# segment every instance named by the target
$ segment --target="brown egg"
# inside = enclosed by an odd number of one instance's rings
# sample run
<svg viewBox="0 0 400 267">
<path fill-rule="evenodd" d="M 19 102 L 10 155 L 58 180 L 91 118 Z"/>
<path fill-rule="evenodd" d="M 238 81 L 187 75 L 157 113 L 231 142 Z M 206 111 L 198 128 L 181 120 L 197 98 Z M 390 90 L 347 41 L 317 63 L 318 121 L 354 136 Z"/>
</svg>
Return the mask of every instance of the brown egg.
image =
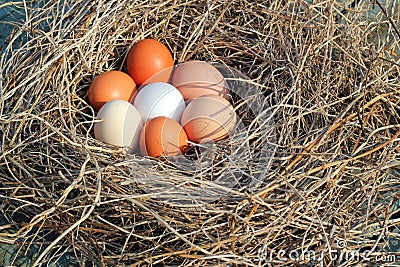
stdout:
<svg viewBox="0 0 400 267">
<path fill-rule="evenodd" d="M 227 85 L 223 76 L 215 67 L 206 62 L 200 61 L 191 61 L 177 65 L 175 69 L 173 74 L 171 83 L 180 91 L 183 96 L 185 100 L 196 98 L 205 95 L 210 95 L 208 94 L 223 96 L 228 94 Z"/>
<path fill-rule="evenodd" d="M 91 106 L 97 111 L 106 103 L 112 100 L 121 100 L 130 101 L 132 97 L 136 91 L 136 85 L 132 78 L 127 74 L 123 72 L 115 70 L 110 70 L 112 71 L 105 72 L 97 76 L 92 82 L 89 88 L 88 93 L 88 99 Z"/>
<path fill-rule="evenodd" d="M 165 45 L 158 41 L 154 39 L 144 39 L 133 45 L 129 52 L 127 56 L 126 63 L 127 71 L 131 77 L 132 77 L 136 84 L 140 85 L 144 83 L 149 78 L 163 70 L 172 67 L 174 63 L 172 55 L 169 50 Z M 159 75 L 157 81 L 160 82 L 168 82 L 169 75 L 171 73 L 163 72 L 161 73 L 165 75 Z"/>
<path fill-rule="evenodd" d="M 150 156 L 154 157 L 163 156 L 173 156 L 180 155 L 183 153 L 185 153 L 188 147 L 188 138 L 184 130 L 180 124 L 176 121 L 172 119 L 165 117 L 159 116 L 147 121 L 140 134 L 140 150 L 143 156 Z"/>
<path fill-rule="evenodd" d="M 183 112 L 181 119 L 181 124 L 183 126 L 190 141 L 197 143 L 200 143 L 205 140 L 210 140 L 217 141 L 226 138 L 234 129 L 236 122 L 236 114 L 231 104 L 225 98 L 215 95 L 206 95 L 198 98 L 192 99 Z"/>
</svg>

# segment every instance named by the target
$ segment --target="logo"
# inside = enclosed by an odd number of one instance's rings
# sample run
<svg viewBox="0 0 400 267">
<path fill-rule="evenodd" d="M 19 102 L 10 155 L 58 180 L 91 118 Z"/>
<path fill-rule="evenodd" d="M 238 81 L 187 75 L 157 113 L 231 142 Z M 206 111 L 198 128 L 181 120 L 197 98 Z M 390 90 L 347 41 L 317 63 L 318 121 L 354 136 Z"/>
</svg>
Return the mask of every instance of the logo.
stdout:
<svg viewBox="0 0 400 267">
<path fill-rule="evenodd" d="M 265 264 L 277 262 L 312 262 L 316 264 L 318 263 L 322 266 L 324 266 L 324 262 L 329 261 L 334 263 L 353 262 L 358 262 L 362 261 L 367 262 L 371 262 L 379 264 L 385 264 L 385 266 L 398 266 L 396 265 L 391 265 L 398 261 L 396 254 L 389 252 L 380 252 L 369 250 L 356 249 L 357 246 L 348 247 L 348 244 L 346 240 L 342 238 L 337 238 L 335 241 L 336 248 L 330 247 L 332 248 L 319 249 L 318 251 L 309 249 L 307 249 L 275 250 L 277 249 L 270 248 L 266 245 L 262 246 L 258 251 L 258 259 L 260 263 Z"/>
</svg>

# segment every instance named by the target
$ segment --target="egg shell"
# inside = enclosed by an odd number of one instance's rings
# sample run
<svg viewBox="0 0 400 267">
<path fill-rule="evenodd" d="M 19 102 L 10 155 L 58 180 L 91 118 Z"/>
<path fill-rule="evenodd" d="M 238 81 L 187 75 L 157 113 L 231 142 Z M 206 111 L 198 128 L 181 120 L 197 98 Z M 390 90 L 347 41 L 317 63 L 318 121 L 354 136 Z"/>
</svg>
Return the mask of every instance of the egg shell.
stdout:
<svg viewBox="0 0 400 267">
<path fill-rule="evenodd" d="M 236 114 L 231 104 L 225 98 L 215 95 L 207 95 L 193 99 L 188 104 L 183 113 L 181 119 L 181 124 L 184 128 L 190 141 L 197 143 L 201 143 L 204 140 L 210 140 L 217 141 L 226 138 L 233 130 L 236 124 Z"/>
<path fill-rule="evenodd" d="M 122 100 L 112 100 L 104 105 L 99 111 L 97 115 L 99 121 L 94 123 L 94 134 L 96 139 L 112 145 L 128 148 L 128 152 L 134 152 L 138 150 L 140 133 L 143 126 L 143 123 L 140 115 L 136 108 L 129 102 Z"/>
<path fill-rule="evenodd" d="M 181 117 L 183 111 L 185 107 L 185 103 L 183 98 L 179 91 L 175 87 L 170 84 L 161 82 L 156 82 L 145 86 L 139 90 L 133 100 L 133 103 L 141 115 L 143 121 L 145 122 L 150 119 L 156 117 L 160 116 L 164 116 L 179 121 Z"/>
<path fill-rule="evenodd" d="M 196 98 L 205 95 L 210 95 L 208 94 L 223 96 L 227 95 L 229 91 L 227 84 L 222 74 L 213 66 L 206 62 L 200 61 L 191 61 L 177 65 L 173 73 L 171 83 L 173 85 L 180 91 L 183 96 L 185 100 Z"/>
<path fill-rule="evenodd" d="M 145 81 L 143 82 L 139 88 L 140 89 L 147 85 L 152 84 L 150 83 L 160 82 L 171 83 L 172 75 L 174 69 L 174 65 L 170 67 L 166 68 L 156 73 L 149 78 Z"/>
<path fill-rule="evenodd" d="M 173 57 L 168 48 L 163 44 L 157 40 L 148 38 L 140 41 L 131 47 L 128 53 L 126 61 L 127 73 L 132 77 L 136 84 L 141 85 L 148 79 L 155 74 L 174 65 Z M 168 82 L 169 77 L 171 73 L 164 72 L 165 76 L 159 76 L 157 81 L 162 82 Z"/>
<path fill-rule="evenodd" d="M 172 119 L 166 117 L 160 116 L 147 121 L 140 134 L 140 150 L 143 156 L 150 156 L 154 157 L 163 156 L 173 156 L 180 155 L 183 153 L 185 153 L 188 147 L 188 138 L 184 130 L 180 124 L 176 121 Z"/>
<path fill-rule="evenodd" d="M 103 73 L 97 76 L 92 82 L 89 88 L 88 93 L 88 99 L 91 106 L 97 111 L 106 103 L 112 100 L 120 99 L 123 100 L 128 101 L 132 98 L 136 91 L 136 85 L 132 78 L 127 74 L 123 72 L 115 70 L 111 70 Z"/>
</svg>

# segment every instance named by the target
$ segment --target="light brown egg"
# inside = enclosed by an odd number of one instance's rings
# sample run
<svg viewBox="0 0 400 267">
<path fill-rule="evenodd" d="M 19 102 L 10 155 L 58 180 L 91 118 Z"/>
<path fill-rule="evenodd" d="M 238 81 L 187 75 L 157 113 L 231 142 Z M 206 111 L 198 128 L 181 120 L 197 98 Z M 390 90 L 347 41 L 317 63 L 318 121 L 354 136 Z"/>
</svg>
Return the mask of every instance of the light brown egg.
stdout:
<svg viewBox="0 0 400 267">
<path fill-rule="evenodd" d="M 206 62 L 200 61 L 191 61 L 177 65 L 173 73 L 171 83 L 180 91 L 183 96 L 185 100 L 196 98 L 205 95 L 216 95 L 223 96 L 227 94 L 227 85 L 223 76 L 215 67 Z"/>
<path fill-rule="evenodd" d="M 147 121 L 140 134 L 140 150 L 143 156 L 150 156 L 154 157 L 163 156 L 173 156 L 180 155 L 183 153 L 185 153 L 188 147 L 188 138 L 184 130 L 180 124 L 176 121 L 172 119 L 166 117 L 160 116 Z"/>
<path fill-rule="evenodd" d="M 181 124 L 183 126 L 190 141 L 197 143 L 200 143 L 206 139 L 216 141 L 226 138 L 233 130 L 236 124 L 236 114 L 233 107 L 227 100 L 222 97 L 214 95 L 206 95 L 198 98 L 192 99 L 183 112 L 181 119 Z"/>
</svg>

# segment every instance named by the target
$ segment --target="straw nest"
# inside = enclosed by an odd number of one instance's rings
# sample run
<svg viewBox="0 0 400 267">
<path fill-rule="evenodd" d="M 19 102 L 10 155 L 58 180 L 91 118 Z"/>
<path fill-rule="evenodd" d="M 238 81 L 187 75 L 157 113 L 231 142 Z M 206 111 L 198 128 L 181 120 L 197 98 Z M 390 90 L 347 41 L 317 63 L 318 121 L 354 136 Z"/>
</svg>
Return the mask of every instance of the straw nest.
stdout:
<svg viewBox="0 0 400 267">
<path fill-rule="evenodd" d="M 1 227 L 0 241 L 19 245 L 15 257 L 25 255 L 34 248 L 39 251 L 29 259 L 32 266 L 49 266 L 66 259 L 73 266 L 281 266 L 306 265 L 347 266 L 358 263 L 367 266 L 400 259 L 391 252 L 398 250 L 399 226 L 400 151 L 399 147 L 400 105 L 399 72 L 399 33 L 396 29 L 397 14 L 390 5 L 368 2 L 317 1 L 312 4 L 302 1 L 171 1 L 58 1 L 52 0 L 41 3 L 18 3 L 25 17 L 5 43 L 1 60 L 0 128 L 1 132 L 0 189 L 2 215 L 8 223 Z M 257 92 L 233 99 L 243 124 L 234 137 L 206 149 L 186 161 L 147 158 L 125 152 L 93 139 L 94 112 L 87 104 L 87 89 L 92 79 L 101 72 L 112 69 L 124 69 L 124 57 L 132 44 L 146 37 L 159 39 L 169 47 L 177 63 L 192 59 L 214 62 L 236 69 L 245 75 L 240 78 L 241 88 L 256 88 Z M 241 174 L 233 186 L 217 187 L 225 193 L 207 201 L 194 200 L 188 205 L 192 193 L 214 186 L 218 177 L 227 173 Z M 171 194 L 156 183 L 154 179 L 163 179 L 169 186 L 180 185 Z M 214 152 L 213 159 L 203 159 L 206 150 Z M 184 189 L 189 198 L 181 202 L 179 192 Z M 246 108 L 245 101 L 260 109 Z M 368 11 L 376 9 L 374 16 Z"/>
</svg>

